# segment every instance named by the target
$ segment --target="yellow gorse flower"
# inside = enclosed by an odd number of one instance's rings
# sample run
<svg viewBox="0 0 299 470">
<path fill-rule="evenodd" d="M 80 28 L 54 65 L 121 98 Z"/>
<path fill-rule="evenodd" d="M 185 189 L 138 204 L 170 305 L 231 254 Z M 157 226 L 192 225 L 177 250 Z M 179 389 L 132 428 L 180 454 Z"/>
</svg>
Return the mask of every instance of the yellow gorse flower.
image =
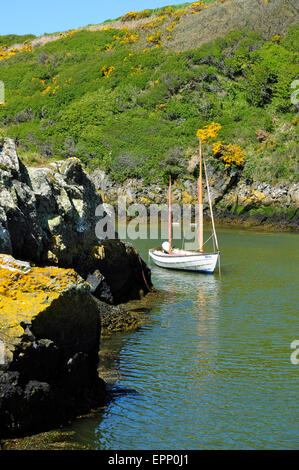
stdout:
<svg viewBox="0 0 299 470">
<path fill-rule="evenodd" d="M 44 88 L 41 92 L 41 94 L 55 94 L 56 92 L 60 87 L 60 85 L 57 85 L 57 77 L 59 76 L 56 76 L 52 78 L 52 85 L 48 85 L 47 87 L 45 80 L 39 80 L 43 88 L 44 86 Z M 71 78 L 66 81 L 69 82 L 73 79 Z"/>
<path fill-rule="evenodd" d="M 130 21 L 137 20 L 149 17 L 151 15 L 151 11 L 149 9 L 145 9 L 139 12 L 135 12 L 133 11 L 129 12 L 123 16 L 121 17 L 121 21 L 125 22 Z"/>
<path fill-rule="evenodd" d="M 131 21 L 136 19 L 137 17 L 137 12 L 132 11 L 130 12 L 129 12 L 121 17 L 121 21 L 125 22 L 126 21 Z"/>
<path fill-rule="evenodd" d="M 134 55 L 133 52 L 131 52 L 127 55 L 129 56 L 127 56 L 122 60 L 125 62 L 127 62 L 129 58 L 133 56 Z"/>
<path fill-rule="evenodd" d="M 172 21 L 168 27 L 165 29 L 168 31 L 172 31 L 177 24 L 177 21 Z"/>
<path fill-rule="evenodd" d="M 281 35 L 277 34 L 275 35 L 270 39 L 274 42 L 278 42 L 280 40 L 280 36 Z"/>
<path fill-rule="evenodd" d="M 162 35 L 163 34 L 159 31 L 156 32 L 146 38 L 146 41 L 159 46 L 162 44 L 162 39 L 161 41 Z"/>
<path fill-rule="evenodd" d="M 172 14 L 172 16 L 175 20 L 179 21 L 182 15 L 187 15 L 188 11 L 187 9 L 180 9 L 182 10 L 178 10 Z"/>
<path fill-rule="evenodd" d="M 25 52 L 32 52 L 32 46 L 30 42 L 28 41 L 27 41 L 20 47 L 22 48 L 11 48 L 9 49 L 7 45 L 0 46 L 0 61 L 10 58 L 14 56 L 18 53 Z"/>
<path fill-rule="evenodd" d="M 142 10 L 143 11 L 137 13 L 137 19 L 145 18 L 150 16 L 151 12 L 149 9 L 146 9 Z"/>
<path fill-rule="evenodd" d="M 225 145 L 219 141 L 213 144 L 213 153 L 221 158 L 224 163 L 226 168 L 230 167 L 233 164 L 239 166 L 243 164 L 245 159 L 246 154 L 241 147 L 235 144 L 231 144 Z"/>
<path fill-rule="evenodd" d="M 43 94 L 47 94 L 52 88 L 51 86 L 47 86 L 44 90 L 43 89 L 41 93 Z"/>
<path fill-rule="evenodd" d="M 171 15 L 174 9 L 172 6 L 167 6 L 163 8 L 162 8 L 156 13 L 157 15 L 158 16 Z"/>
<path fill-rule="evenodd" d="M 163 24 L 166 19 L 167 19 L 167 15 L 163 15 L 152 20 L 151 22 L 145 23 L 139 26 L 140 29 L 144 30 L 148 30 L 154 28 L 156 28 Z"/>
<path fill-rule="evenodd" d="M 197 13 L 202 10 L 206 7 L 204 3 L 200 1 L 196 1 L 198 2 L 194 2 L 188 7 L 191 11 L 191 13 Z"/>
<path fill-rule="evenodd" d="M 20 52 L 32 52 L 32 47 L 31 43 L 24 43 L 20 50 L 18 51 Z M 15 50 L 17 51 L 19 50 Z"/>
<path fill-rule="evenodd" d="M 131 33 L 127 31 L 123 37 L 121 38 L 120 43 L 127 44 L 127 43 L 130 44 L 136 42 L 137 40 L 138 42 L 139 36 L 138 34 Z"/>
<path fill-rule="evenodd" d="M 136 66 L 138 67 L 131 67 L 132 72 L 131 73 L 130 75 L 133 76 L 142 72 L 142 67 L 140 66 Z"/>
<path fill-rule="evenodd" d="M 107 53 L 114 49 L 112 44 L 106 44 L 105 48 L 105 52 Z"/>
<path fill-rule="evenodd" d="M 166 8 L 165 6 L 164 13 L 168 15 L 172 14 L 172 13 L 174 9 L 172 6 L 167 6 Z"/>
<path fill-rule="evenodd" d="M 71 30 L 67 32 L 63 32 L 59 33 L 60 38 L 65 38 L 70 37 L 79 31 L 78 29 L 73 29 L 75 30 Z"/>
<path fill-rule="evenodd" d="M 113 72 L 114 72 L 115 68 L 114 66 L 106 66 L 106 65 L 102 67 L 101 71 L 103 76 L 106 76 L 104 77 L 109 78 Z"/>
<path fill-rule="evenodd" d="M 220 123 L 212 122 L 212 123 L 208 125 L 201 129 L 198 129 L 196 136 L 204 143 L 208 142 L 212 139 L 217 137 L 221 127 Z"/>
</svg>

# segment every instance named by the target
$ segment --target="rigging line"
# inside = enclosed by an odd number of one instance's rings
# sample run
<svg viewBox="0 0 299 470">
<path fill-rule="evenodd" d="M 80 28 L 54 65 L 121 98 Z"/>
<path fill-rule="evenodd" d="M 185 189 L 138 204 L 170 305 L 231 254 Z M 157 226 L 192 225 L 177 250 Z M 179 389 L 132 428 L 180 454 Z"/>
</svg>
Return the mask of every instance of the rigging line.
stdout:
<svg viewBox="0 0 299 470">
<path fill-rule="evenodd" d="M 213 239 L 213 233 L 203 244 L 203 247 L 212 237 Z M 194 251 L 199 251 L 199 249 L 198 249 Z"/>
<path fill-rule="evenodd" d="M 204 245 L 213 237 L 213 233 L 204 243 Z"/>
</svg>

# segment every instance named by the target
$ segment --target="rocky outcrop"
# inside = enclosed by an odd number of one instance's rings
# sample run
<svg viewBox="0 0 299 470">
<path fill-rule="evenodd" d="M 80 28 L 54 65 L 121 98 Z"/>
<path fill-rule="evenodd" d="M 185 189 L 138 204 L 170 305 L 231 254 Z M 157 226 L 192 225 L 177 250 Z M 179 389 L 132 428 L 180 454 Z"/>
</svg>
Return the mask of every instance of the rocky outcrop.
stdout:
<svg viewBox="0 0 299 470">
<path fill-rule="evenodd" d="M 277 230 L 299 231 L 299 183 L 288 184 L 283 182 L 272 185 L 262 182 L 246 182 L 246 180 L 241 180 L 238 185 L 234 187 L 226 194 L 225 194 L 216 207 L 216 216 L 219 222 L 223 222 L 233 224 L 241 224 L 250 227 L 258 226 L 262 228 Z"/>
<path fill-rule="evenodd" d="M 274 206 L 284 208 L 294 207 L 295 208 L 299 208 L 299 183 L 288 184 L 281 182 L 274 185 L 259 182 L 249 183 L 244 180 L 242 180 L 237 186 L 233 188 L 228 194 L 223 197 L 223 202 L 228 206 L 236 202 L 245 209 L 257 208 L 261 205 L 269 207 Z"/>
<path fill-rule="evenodd" d="M 101 245 L 95 249 L 95 261 L 94 266 L 97 270 L 86 278 L 92 287 L 92 291 L 95 296 L 100 299 L 107 302 L 116 304 L 134 299 L 140 299 L 151 290 L 152 286 L 151 279 L 151 273 L 148 267 L 132 244 L 123 242 L 119 240 L 104 240 Z"/>
<path fill-rule="evenodd" d="M 102 201 L 100 196 L 95 190 L 93 185 L 83 170 L 79 160 L 74 158 L 52 164 L 47 168 L 26 168 L 17 157 L 14 142 L 10 139 L 5 139 L 0 155 L 0 252 L 14 255 L 18 258 L 25 258 L 39 264 L 45 264 L 52 263 L 75 268 L 78 263 L 77 256 L 77 251 L 88 251 L 92 247 L 98 244 L 95 233 L 96 218 L 95 209 Z"/>
<path fill-rule="evenodd" d="M 264 182 L 249 181 L 242 177 L 241 171 L 229 170 L 224 172 L 216 170 L 211 163 L 207 161 L 207 168 L 209 177 L 211 198 L 215 213 L 216 221 L 223 223 L 239 223 L 256 226 L 261 225 L 284 230 L 299 230 L 299 183 L 292 183 L 280 182 L 272 185 Z M 101 194 L 106 204 L 116 205 L 121 201 L 125 200 L 128 208 L 130 204 L 143 204 L 148 207 L 152 204 L 167 204 L 168 196 L 168 187 L 159 183 L 145 184 L 143 181 L 131 178 L 120 184 L 111 180 L 108 175 L 98 169 L 90 176 L 96 188 Z M 197 202 L 197 182 L 194 178 L 174 182 L 172 191 L 173 203 L 181 204 L 192 204 L 194 209 Z M 209 209 L 206 185 L 204 183 L 204 214 L 209 217 Z"/>
<path fill-rule="evenodd" d="M 113 303 L 126 301 L 131 298 L 137 298 L 142 293 L 147 293 L 151 286 L 150 272 L 136 250 L 131 245 L 115 240 L 98 240 L 96 234 L 96 225 L 105 215 L 104 210 L 98 218 L 95 212 L 102 203 L 102 197 L 87 174 L 83 171 L 80 161 L 74 157 L 65 161 L 52 163 L 46 168 L 26 168 L 18 158 L 14 143 L 11 139 L 6 139 L 0 149 L 0 253 L 10 254 L 19 259 L 30 261 L 40 266 L 50 265 L 75 269 L 85 280 L 90 274 L 94 280 L 94 273 L 100 271 L 102 277 L 95 290 L 95 295 L 99 298 Z"/>
<path fill-rule="evenodd" d="M 104 402 L 105 383 L 98 377 L 97 367 L 100 335 L 101 331 L 99 311 L 97 301 L 90 295 L 90 287 L 74 270 L 51 267 L 38 268 L 17 260 L 8 255 L 0 255 L 0 339 L 2 347 L 2 366 L 0 363 L 0 435 L 18 434 L 32 432 L 66 422 L 81 413 L 88 411 L 91 407 Z"/>
<path fill-rule="evenodd" d="M 104 171 L 97 169 L 90 176 L 97 190 L 102 196 L 104 203 L 115 205 L 125 200 L 127 205 L 134 204 L 143 204 L 148 207 L 151 204 L 167 204 L 168 198 L 168 187 L 164 184 L 152 182 L 151 184 L 145 184 L 142 180 L 134 178 L 130 178 L 121 184 L 113 181 Z M 213 204 L 217 203 L 229 189 L 237 183 L 240 175 L 236 170 L 229 173 L 221 174 L 217 173 L 208 162 L 207 166 L 210 182 L 211 197 Z M 197 182 L 194 178 L 181 181 L 174 181 L 173 186 L 172 197 L 173 203 L 184 204 L 195 204 L 197 201 Z M 208 207 L 208 200 L 205 181 L 204 184 L 204 204 Z"/>
</svg>

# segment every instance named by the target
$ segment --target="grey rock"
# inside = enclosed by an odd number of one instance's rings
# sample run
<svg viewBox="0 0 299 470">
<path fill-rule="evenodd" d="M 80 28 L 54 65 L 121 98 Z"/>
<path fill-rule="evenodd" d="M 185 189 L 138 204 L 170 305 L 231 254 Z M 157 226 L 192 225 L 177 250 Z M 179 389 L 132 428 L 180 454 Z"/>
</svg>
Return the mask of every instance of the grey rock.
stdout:
<svg viewBox="0 0 299 470">
<path fill-rule="evenodd" d="M 2 183 L 0 189 L 0 252 L 12 254 L 18 258 L 25 258 L 37 263 L 54 263 L 63 266 L 75 267 L 75 249 L 88 250 L 93 246 L 97 245 L 95 230 L 96 220 L 95 209 L 103 201 L 77 159 L 70 159 L 60 164 L 52 165 L 48 168 L 33 168 L 25 169 L 17 157 L 14 142 L 10 139 L 6 139 L 0 153 L 0 179 Z"/>
<path fill-rule="evenodd" d="M 4 168 L 11 171 L 16 174 L 18 174 L 20 170 L 19 162 L 16 151 L 14 143 L 15 142 L 11 139 L 5 139 L 0 153 L 0 165 Z"/>
<path fill-rule="evenodd" d="M 96 190 L 100 190 L 105 191 L 110 189 L 113 185 L 113 183 L 105 172 L 99 169 L 96 169 L 90 176 L 91 179 L 96 189 Z"/>
<path fill-rule="evenodd" d="M 109 286 L 105 278 L 102 273 L 98 270 L 97 270 L 93 273 L 88 275 L 86 282 L 88 282 L 91 287 L 91 293 L 99 299 L 107 303 L 113 303 L 113 295 Z"/>
</svg>

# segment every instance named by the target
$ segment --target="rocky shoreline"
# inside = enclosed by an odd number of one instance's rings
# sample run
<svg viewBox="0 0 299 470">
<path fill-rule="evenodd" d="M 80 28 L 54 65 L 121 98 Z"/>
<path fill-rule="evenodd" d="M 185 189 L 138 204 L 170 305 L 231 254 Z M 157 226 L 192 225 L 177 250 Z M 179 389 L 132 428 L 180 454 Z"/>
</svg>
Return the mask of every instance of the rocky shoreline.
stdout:
<svg viewBox="0 0 299 470">
<path fill-rule="evenodd" d="M 242 226 L 246 228 L 252 228 L 273 231 L 299 231 L 299 183 L 292 183 L 280 182 L 274 185 L 262 182 L 250 181 L 243 177 L 240 171 L 228 170 L 224 173 L 214 168 L 212 162 L 206 162 L 209 176 L 211 197 L 216 224 L 227 226 Z M 133 178 L 128 179 L 121 184 L 114 181 L 102 170 L 97 169 L 90 176 L 98 192 L 102 196 L 104 203 L 116 208 L 120 201 L 126 201 L 127 208 L 132 204 L 143 204 L 147 209 L 149 215 L 149 208 L 152 203 L 161 206 L 168 203 L 168 187 L 164 184 L 155 183 L 149 184 Z M 191 204 L 194 210 L 197 201 L 197 179 L 189 177 L 182 181 L 173 181 L 173 204 L 185 205 Z M 210 219 L 206 185 L 204 191 L 204 216 L 207 221 Z"/>
<path fill-rule="evenodd" d="M 78 159 L 71 159 L 53 164 L 48 168 L 26 168 L 18 158 L 14 143 L 11 139 L 0 142 L 0 344 L 1 348 L 0 381 L 0 438 L 22 436 L 47 430 L 65 423 L 79 415 L 104 404 L 108 397 L 105 383 L 98 375 L 100 339 L 102 333 L 139 326 L 136 318 L 124 308 L 116 305 L 134 299 L 140 299 L 152 290 L 150 270 L 132 245 L 117 239 L 96 239 L 95 228 L 97 223 L 96 208 L 103 203 L 88 175 L 84 172 Z"/>
</svg>

